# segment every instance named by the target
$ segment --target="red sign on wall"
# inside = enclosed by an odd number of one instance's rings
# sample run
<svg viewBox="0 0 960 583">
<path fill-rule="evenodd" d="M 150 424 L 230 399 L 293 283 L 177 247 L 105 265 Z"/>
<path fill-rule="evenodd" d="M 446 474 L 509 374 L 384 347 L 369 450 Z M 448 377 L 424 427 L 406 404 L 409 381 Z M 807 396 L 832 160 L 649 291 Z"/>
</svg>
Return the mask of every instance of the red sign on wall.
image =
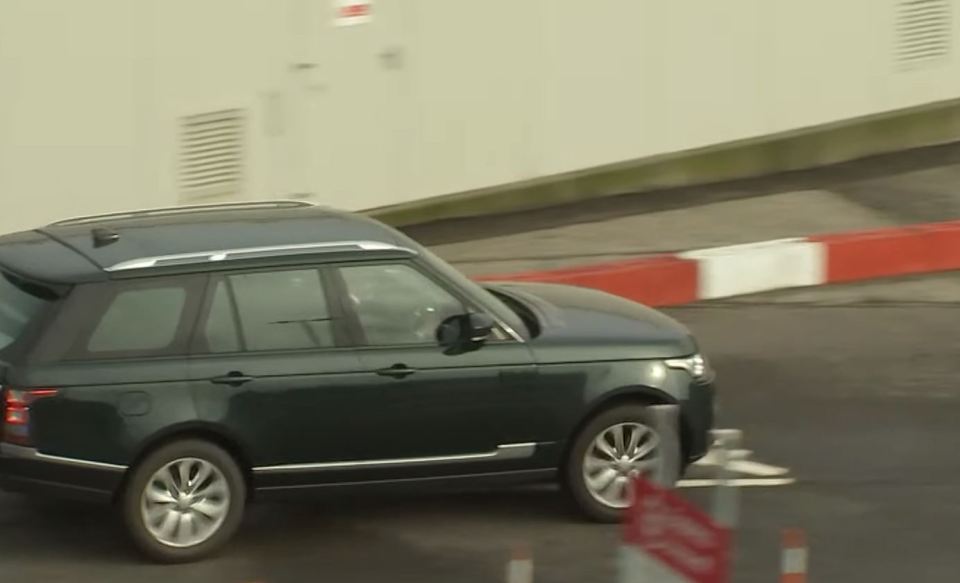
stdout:
<svg viewBox="0 0 960 583">
<path fill-rule="evenodd" d="M 625 543 L 634 547 L 668 567 L 691 582 L 700 583 L 727 583 L 729 579 L 729 558 L 731 534 L 729 530 L 715 524 L 711 517 L 675 493 L 642 478 L 637 478 L 634 483 L 634 503 L 627 513 L 625 528 Z"/>
<path fill-rule="evenodd" d="M 337 26 L 347 26 L 369 22 L 372 18 L 372 0 L 334 0 L 334 6 L 335 12 L 334 21 Z"/>
</svg>

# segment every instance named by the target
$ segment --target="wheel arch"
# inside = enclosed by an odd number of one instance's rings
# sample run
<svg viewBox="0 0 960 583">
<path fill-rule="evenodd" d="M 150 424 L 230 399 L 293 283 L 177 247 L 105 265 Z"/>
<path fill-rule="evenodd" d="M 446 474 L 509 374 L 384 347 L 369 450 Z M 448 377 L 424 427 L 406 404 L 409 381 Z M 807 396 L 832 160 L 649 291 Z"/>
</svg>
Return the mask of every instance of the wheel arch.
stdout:
<svg viewBox="0 0 960 583">
<path fill-rule="evenodd" d="M 643 385 L 633 385 L 606 392 L 591 402 L 572 428 L 567 433 L 567 437 L 562 452 L 559 465 L 561 470 L 566 464 L 577 437 L 587 424 L 601 414 L 609 410 L 622 405 L 632 404 L 649 406 L 658 405 L 678 405 L 677 399 L 664 391 Z M 689 431 L 681 415 L 679 422 L 682 454 L 686 460 L 688 448 Z"/>
<path fill-rule="evenodd" d="M 195 421 L 178 424 L 168 427 L 152 435 L 143 442 L 136 450 L 132 460 L 120 483 L 114 493 L 114 500 L 123 491 L 132 472 L 142 461 L 146 457 L 158 449 L 176 441 L 191 439 L 196 439 L 206 441 L 218 446 L 228 453 L 238 464 L 247 486 L 247 497 L 251 497 L 253 492 L 252 471 L 252 464 L 248 449 L 238 437 L 225 427 L 212 423 Z"/>
</svg>

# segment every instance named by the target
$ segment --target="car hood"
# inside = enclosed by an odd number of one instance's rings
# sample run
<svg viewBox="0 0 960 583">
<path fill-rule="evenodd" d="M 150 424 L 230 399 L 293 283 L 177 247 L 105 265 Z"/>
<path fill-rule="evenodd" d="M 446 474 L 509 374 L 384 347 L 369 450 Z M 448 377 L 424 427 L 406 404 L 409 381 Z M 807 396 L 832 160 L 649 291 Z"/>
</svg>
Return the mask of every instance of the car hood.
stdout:
<svg viewBox="0 0 960 583">
<path fill-rule="evenodd" d="M 529 343 L 541 360 L 610 360 L 664 358 L 690 355 L 697 351 L 696 341 L 684 326 L 661 312 L 635 302 L 597 290 L 556 284 L 507 282 L 486 285 L 492 290 L 502 292 L 522 303 L 536 316 L 540 326 Z"/>
</svg>

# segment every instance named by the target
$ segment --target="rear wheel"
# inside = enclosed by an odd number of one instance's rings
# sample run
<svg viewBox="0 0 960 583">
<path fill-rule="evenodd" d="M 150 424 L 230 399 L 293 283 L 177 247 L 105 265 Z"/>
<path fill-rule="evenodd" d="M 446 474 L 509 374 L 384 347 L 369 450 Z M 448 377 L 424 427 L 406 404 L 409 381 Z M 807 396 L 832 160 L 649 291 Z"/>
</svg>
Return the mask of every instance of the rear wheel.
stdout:
<svg viewBox="0 0 960 583">
<path fill-rule="evenodd" d="M 670 468 L 680 468 L 679 460 L 669 460 L 664 456 L 675 455 L 676 448 L 664 447 L 664 438 L 656 428 L 649 410 L 641 405 L 623 405 L 604 411 L 588 423 L 576 437 L 564 467 L 564 485 L 577 507 L 591 519 L 603 522 L 618 522 L 625 508 L 630 505 L 630 480 L 638 475 L 654 478 L 661 476 Z M 679 476 L 664 476 L 672 483 Z"/>
<path fill-rule="evenodd" d="M 152 559 L 161 562 L 185 562 L 199 559 L 218 550 L 234 535 L 242 518 L 246 495 L 244 478 L 235 460 L 222 449 L 208 442 L 197 440 L 184 440 L 169 444 L 148 455 L 133 471 L 123 493 L 122 503 L 124 520 L 130 536 L 139 549 Z"/>
</svg>

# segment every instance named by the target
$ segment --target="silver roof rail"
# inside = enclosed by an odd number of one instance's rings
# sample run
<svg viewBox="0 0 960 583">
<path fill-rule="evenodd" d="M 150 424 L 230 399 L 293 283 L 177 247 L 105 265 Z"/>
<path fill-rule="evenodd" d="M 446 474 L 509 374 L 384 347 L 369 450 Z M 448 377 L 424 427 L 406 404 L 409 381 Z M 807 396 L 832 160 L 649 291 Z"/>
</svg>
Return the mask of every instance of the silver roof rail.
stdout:
<svg viewBox="0 0 960 583">
<path fill-rule="evenodd" d="M 388 243 L 372 241 L 344 241 L 338 242 L 310 243 L 216 250 L 139 258 L 125 261 L 104 268 L 107 273 L 176 265 L 186 265 L 261 257 L 273 257 L 289 255 L 357 250 L 364 251 L 399 251 L 410 254 L 416 254 L 413 250 Z"/>
<path fill-rule="evenodd" d="M 220 210 L 243 209 L 290 208 L 315 207 L 315 203 L 299 200 L 269 200 L 265 201 L 253 201 L 187 205 L 115 212 L 101 214 L 80 216 L 59 220 L 47 226 L 62 226 L 75 225 L 115 219 L 170 215 L 185 213 Z"/>
</svg>

